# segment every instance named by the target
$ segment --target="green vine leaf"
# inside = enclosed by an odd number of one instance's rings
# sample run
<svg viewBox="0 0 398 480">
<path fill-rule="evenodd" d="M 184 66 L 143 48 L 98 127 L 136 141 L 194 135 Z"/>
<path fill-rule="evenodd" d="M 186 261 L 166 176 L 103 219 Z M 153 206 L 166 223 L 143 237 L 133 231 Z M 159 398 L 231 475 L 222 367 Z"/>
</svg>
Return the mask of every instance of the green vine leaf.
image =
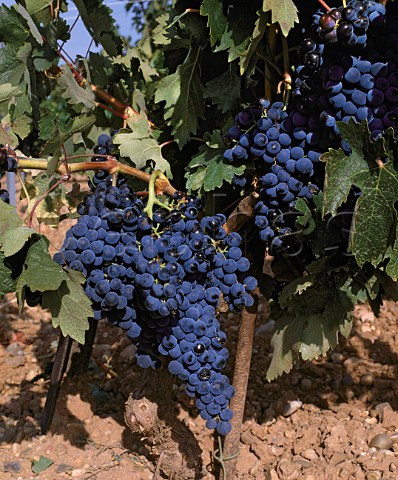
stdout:
<svg viewBox="0 0 398 480">
<path fill-rule="evenodd" d="M 229 111 L 233 111 L 237 108 L 240 96 L 241 80 L 236 70 L 236 65 L 231 64 L 228 70 L 219 76 L 207 82 L 204 93 L 204 98 L 212 98 L 213 103 L 218 104 L 223 114 Z"/>
<path fill-rule="evenodd" d="M 140 70 L 144 79 L 146 83 L 150 83 L 152 81 L 152 77 L 157 76 L 158 74 L 157 70 L 150 65 L 143 57 L 140 51 L 137 47 L 133 47 L 128 49 L 123 55 L 119 56 L 115 59 L 113 63 L 117 64 L 121 64 L 128 68 L 129 70 L 133 72 L 137 70 Z M 137 64 L 138 68 L 134 68 Z"/>
<path fill-rule="evenodd" d="M 170 22 L 170 13 L 165 13 L 160 15 L 155 19 L 158 24 L 154 29 L 152 36 L 153 42 L 158 45 L 168 45 L 172 42 L 173 38 L 179 37 L 178 35 L 175 21 Z"/>
<path fill-rule="evenodd" d="M 283 35 L 287 36 L 290 30 L 294 27 L 294 23 L 299 23 L 298 12 L 297 8 L 293 0 L 263 0 L 263 12 L 272 11 L 272 23 L 279 23 Z"/>
<path fill-rule="evenodd" d="M 115 26 L 115 21 L 111 15 L 112 10 L 108 7 L 100 0 L 73 0 L 80 14 L 85 27 L 92 36 L 97 44 L 100 43 L 109 56 L 114 57 L 122 53 L 123 43 Z"/>
<path fill-rule="evenodd" d="M 51 136 L 47 141 L 43 147 L 41 154 L 44 156 L 52 156 L 47 168 L 47 174 L 51 175 L 56 171 L 61 153 L 61 145 L 77 133 L 89 131 L 94 124 L 96 120 L 94 112 L 89 113 L 70 118 L 69 122 L 68 122 L 61 127 L 57 125 Z"/>
<path fill-rule="evenodd" d="M 84 276 L 79 272 L 69 270 L 67 273 L 67 279 L 63 281 L 58 289 L 44 292 L 42 299 L 43 308 L 48 308 L 52 315 L 52 322 L 54 327 L 60 327 L 64 336 L 68 335 L 79 343 L 84 344 L 85 340 L 85 333 L 89 327 L 89 323 L 88 319 L 93 316 L 91 304 L 81 285 L 85 282 Z"/>
<path fill-rule="evenodd" d="M 25 6 L 27 11 L 37 24 L 43 23 L 45 26 L 51 23 L 52 19 L 50 5 L 51 7 L 52 0 L 25 0 Z"/>
<path fill-rule="evenodd" d="M 130 117 L 127 122 L 132 132 L 125 131 L 121 131 L 114 137 L 113 142 L 116 145 L 120 145 L 119 149 L 121 156 L 130 159 L 135 167 L 139 169 L 144 169 L 150 161 L 152 169 L 158 169 L 165 173 L 171 179 L 170 163 L 163 157 L 161 147 L 155 138 L 149 125 L 148 120 L 145 114 L 142 111 L 141 114 Z"/>
<path fill-rule="evenodd" d="M 16 212 L 16 208 L 1 201 L 0 202 L 0 249 L 4 254 L 7 257 L 11 256 L 20 251 L 31 236 L 37 234 L 34 230 L 24 226 L 22 221 L 18 216 Z"/>
<path fill-rule="evenodd" d="M 395 204 L 398 200 L 398 172 L 392 150 L 394 142 L 391 132 L 384 137 L 374 141 L 370 140 L 369 130 L 365 122 L 359 125 L 352 120 L 348 124 L 337 122 L 343 137 L 350 145 L 352 149 L 352 153 L 348 158 L 342 150 L 331 150 L 323 155 L 322 159 L 326 162 L 326 171 L 324 191 L 324 205 L 323 214 L 331 213 L 335 216 L 338 207 L 346 201 L 351 187 L 355 186 L 361 190 L 361 194 L 356 203 L 354 211 L 349 243 L 349 249 L 354 254 L 359 265 L 363 265 L 367 260 L 377 265 L 384 257 L 389 247 L 393 245 L 396 237 L 397 215 Z"/>
<path fill-rule="evenodd" d="M 231 183 L 234 175 L 242 175 L 246 169 L 246 165 L 234 165 L 223 162 L 223 154 L 226 148 L 218 146 L 222 141 L 218 134 L 213 134 L 207 143 L 201 146 L 198 153 L 193 157 L 187 168 L 187 172 L 185 176 L 187 179 L 187 186 L 190 192 L 197 191 L 202 189 L 206 192 L 212 191 L 223 186 L 223 182 Z"/>
<path fill-rule="evenodd" d="M 81 87 L 76 81 L 68 65 L 64 65 L 61 67 L 62 75 L 58 78 L 58 82 L 61 87 L 63 91 L 63 96 L 67 101 L 71 105 L 84 105 L 82 112 L 86 112 L 95 108 L 96 104 L 95 96 L 92 90 L 89 85 L 85 88 Z"/>
<path fill-rule="evenodd" d="M 366 289 L 364 285 L 358 286 L 352 277 L 358 271 L 358 267 L 348 265 L 337 268 L 332 267 L 322 259 L 318 262 L 320 267 L 317 272 L 294 280 L 285 287 L 280 296 L 279 303 L 282 309 L 280 317 L 276 322 L 272 342 L 274 349 L 274 355 L 267 374 L 267 379 L 271 381 L 285 372 L 289 372 L 298 359 L 311 360 L 325 354 L 338 343 L 338 334 L 348 335 L 351 329 L 351 314 L 356 302 L 356 294 L 359 289 Z M 317 270 L 315 261 L 313 268 Z"/>
<path fill-rule="evenodd" d="M 43 45 L 43 39 L 35 23 L 32 18 L 28 12 L 22 5 L 18 4 L 14 4 L 13 7 L 26 21 L 30 30 L 31 34 L 39 45 Z"/>
<path fill-rule="evenodd" d="M 0 84 L 0 103 L 10 100 L 13 97 L 21 95 L 22 93 L 20 90 L 19 86 L 12 85 L 11 83 Z"/>
<path fill-rule="evenodd" d="M 3 252 L 0 251 L 0 300 L 6 294 L 15 291 L 15 283 L 12 277 L 12 270 L 5 265 L 6 258 Z"/>
<path fill-rule="evenodd" d="M 58 226 L 61 214 L 61 209 L 65 206 L 69 206 L 65 193 L 65 187 L 60 184 L 57 188 L 47 194 L 40 202 L 35 210 L 35 215 L 40 224 L 41 223 L 54 227 Z M 56 179 L 51 179 L 46 173 L 42 172 L 37 175 L 33 178 L 28 176 L 25 180 L 25 186 L 32 204 L 34 204 L 56 181 Z M 21 198 L 25 198 L 24 192 L 21 192 Z"/>
<path fill-rule="evenodd" d="M 246 71 L 250 63 L 250 61 L 253 57 L 258 47 L 264 36 L 266 30 L 267 20 L 267 16 L 265 12 L 260 9 L 257 13 L 258 17 L 255 23 L 254 29 L 249 41 L 249 44 L 247 49 L 241 56 L 240 64 L 241 68 L 241 74 Z"/>
<path fill-rule="evenodd" d="M 67 273 L 57 263 L 53 261 L 48 252 L 48 248 L 49 242 L 46 237 L 42 236 L 31 245 L 27 253 L 25 261 L 25 267 L 18 279 L 17 288 L 19 290 L 28 285 L 31 291 L 41 291 L 39 292 L 58 290 L 62 282 L 68 279 Z"/>
<path fill-rule="evenodd" d="M 200 15 L 208 17 L 207 24 L 210 30 L 210 43 L 212 47 L 218 42 L 220 41 L 227 27 L 227 19 L 223 12 L 223 3 L 219 0 L 203 0 L 200 9 Z"/>
<path fill-rule="evenodd" d="M 155 103 L 165 102 L 165 112 L 164 117 L 172 127 L 172 134 L 180 148 L 186 144 L 191 134 L 195 134 L 197 130 L 199 117 L 204 119 L 204 108 L 203 93 L 204 89 L 200 80 L 199 64 L 200 46 L 195 49 L 191 49 L 183 64 L 178 66 L 176 72 L 163 78 L 159 83 L 155 95 Z"/>
</svg>

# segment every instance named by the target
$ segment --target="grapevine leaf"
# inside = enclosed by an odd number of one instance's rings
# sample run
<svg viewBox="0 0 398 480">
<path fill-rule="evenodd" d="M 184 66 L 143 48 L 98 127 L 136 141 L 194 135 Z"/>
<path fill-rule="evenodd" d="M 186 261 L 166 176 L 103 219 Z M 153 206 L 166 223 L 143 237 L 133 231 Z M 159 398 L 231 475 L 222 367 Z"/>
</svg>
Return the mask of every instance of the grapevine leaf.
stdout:
<svg viewBox="0 0 398 480">
<path fill-rule="evenodd" d="M 251 59 L 255 53 L 264 35 L 266 30 L 267 20 L 265 12 L 260 9 L 257 13 L 258 17 L 255 23 L 254 29 L 250 39 L 250 42 L 246 51 L 242 54 L 240 63 L 241 67 L 241 73 L 243 73 L 248 67 Z"/>
<path fill-rule="evenodd" d="M 199 118 L 204 118 L 203 86 L 200 80 L 200 75 L 198 61 L 201 47 L 197 47 L 196 52 L 193 48 L 191 53 L 187 56 L 183 64 L 178 66 L 176 72 L 163 78 L 159 83 L 155 95 L 155 103 L 165 101 L 165 112 L 164 117 L 173 128 L 172 133 L 180 147 L 184 146 L 188 140 L 191 133 L 196 133 Z"/>
<path fill-rule="evenodd" d="M 62 127 L 56 127 L 50 139 L 48 139 L 41 152 L 43 156 L 53 155 L 53 158 L 49 162 L 47 169 L 47 174 L 52 175 L 56 170 L 61 153 L 61 145 L 71 138 L 77 133 L 89 130 L 95 122 L 96 118 L 93 111 L 89 113 L 81 115 L 73 118 Z"/>
<path fill-rule="evenodd" d="M 37 23 L 42 23 L 46 25 L 50 23 L 52 19 L 50 5 L 51 7 L 52 0 L 25 0 L 26 10 Z"/>
<path fill-rule="evenodd" d="M 86 111 L 94 108 L 96 104 L 95 97 L 94 93 L 89 86 L 86 88 L 81 87 L 76 81 L 68 65 L 63 65 L 61 68 L 63 74 L 59 77 L 58 82 L 63 90 L 63 97 L 67 100 L 69 104 L 74 105 L 84 105 L 85 109 L 82 110 Z"/>
<path fill-rule="evenodd" d="M 19 48 L 7 45 L 0 49 L 0 83 L 12 83 L 13 85 L 17 85 L 21 83 L 26 70 L 25 55 L 28 55 L 31 51 L 31 47 L 29 43 Z"/>
<path fill-rule="evenodd" d="M 155 20 L 158 24 L 154 29 L 152 36 L 153 42 L 157 45 L 167 45 L 171 43 L 173 38 L 178 36 L 176 27 L 176 23 L 174 20 L 169 24 L 170 18 L 170 13 L 166 13 L 158 16 Z"/>
<path fill-rule="evenodd" d="M 0 299 L 6 294 L 15 291 L 15 283 L 11 276 L 12 272 L 5 264 L 5 257 L 4 253 L 0 251 Z"/>
<path fill-rule="evenodd" d="M 247 48 L 249 43 L 249 37 L 245 37 L 242 41 L 239 42 L 234 40 L 234 33 L 230 30 L 226 30 L 223 35 L 220 42 L 219 46 L 215 48 L 214 52 L 217 52 L 225 50 L 229 50 L 228 61 L 231 62 L 243 55 Z"/>
<path fill-rule="evenodd" d="M 137 61 L 138 69 L 141 70 L 142 75 L 146 83 L 151 82 L 153 76 L 157 76 L 158 74 L 157 70 L 150 65 L 147 61 L 143 59 L 140 50 L 136 47 L 132 47 L 127 50 L 123 55 L 117 57 L 113 62 L 115 64 L 122 64 L 132 71 L 137 70 L 132 68 L 132 64 L 135 59 Z"/>
<path fill-rule="evenodd" d="M 52 465 L 53 465 L 54 461 L 42 455 L 41 455 L 38 461 L 33 460 L 31 469 L 33 473 L 37 474 L 41 473 L 47 469 Z"/>
<path fill-rule="evenodd" d="M 239 76 L 234 65 L 232 63 L 229 69 L 219 76 L 209 81 L 206 85 L 204 93 L 204 98 L 211 98 L 214 103 L 219 105 L 222 112 L 223 113 L 234 110 L 237 106 L 240 96 L 240 89 L 241 85 Z"/>
<path fill-rule="evenodd" d="M 29 228 L 25 226 L 20 226 L 13 229 L 8 230 L 0 235 L 0 245 L 1 249 L 6 257 L 11 256 L 21 250 L 30 237 L 36 233 L 34 230 Z"/>
<path fill-rule="evenodd" d="M 63 207 L 69 205 L 65 195 L 65 189 L 63 185 L 59 185 L 57 188 L 48 193 L 49 188 L 56 182 L 56 179 L 52 179 L 45 173 L 40 173 L 32 179 L 28 177 L 25 181 L 25 186 L 32 204 L 35 204 L 39 197 L 48 192 L 40 202 L 35 211 L 35 215 L 38 221 L 47 225 L 55 227 L 58 226 L 60 220 L 61 210 Z M 21 193 L 21 198 L 24 198 L 25 195 Z"/>
<path fill-rule="evenodd" d="M 22 5 L 18 4 L 14 4 L 13 7 L 26 21 L 30 30 L 31 34 L 39 45 L 43 45 L 43 39 L 37 27 L 32 18 L 28 12 Z"/>
<path fill-rule="evenodd" d="M 203 166 L 199 166 L 195 172 L 193 173 L 186 174 L 185 177 L 187 178 L 186 187 L 188 193 L 190 194 L 195 191 L 199 191 L 203 188 L 204 180 L 206 175 L 207 169 L 207 167 Z"/>
<path fill-rule="evenodd" d="M 142 111 L 141 114 L 132 116 L 128 120 L 128 125 L 132 131 L 130 132 L 122 131 L 115 136 L 113 140 L 114 144 L 119 145 L 120 153 L 122 157 L 130 158 L 135 167 L 139 169 L 146 167 L 148 162 L 151 162 L 154 169 L 159 169 L 164 172 L 171 178 L 170 164 L 162 155 L 161 147 L 154 137 L 145 114 Z"/>
<path fill-rule="evenodd" d="M 267 380 L 271 381 L 280 376 L 284 373 L 288 373 L 293 367 L 293 365 L 298 356 L 297 349 L 298 340 L 305 321 L 303 317 L 297 320 L 293 317 L 286 314 L 285 316 L 277 320 L 271 342 L 273 349 L 273 356 L 266 375 Z"/>
<path fill-rule="evenodd" d="M 55 131 L 58 129 L 57 114 L 58 113 L 51 109 L 43 109 L 39 122 L 40 132 L 40 139 L 44 140 L 48 140 L 53 136 Z"/>
<path fill-rule="evenodd" d="M 102 0 L 73 0 L 80 14 L 85 27 L 92 36 L 97 44 L 100 43 L 109 56 L 114 57 L 122 53 L 123 43 L 115 26 L 115 21 L 111 15 L 112 10 L 103 3 Z"/>
<path fill-rule="evenodd" d="M 216 46 L 214 50 L 216 52 L 228 50 L 228 62 L 231 62 L 240 57 L 240 63 L 241 67 L 240 72 L 243 76 L 245 69 L 243 66 L 246 56 L 249 52 L 250 41 L 252 37 L 257 37 L 257 28 L 256 21 L 259 19 L 256 11 L 255 2 L 251 2 L 247 4 L 247 8 L 242 9 L 234 8 L 228 12 L 227 22 L 227 26 L 220 40 L 219 45 Z M 255 26 L 253 32 L 253 24 Z"/>
<path fill-rule="evenodd" d="M 48 252 L 48 240 L 42 235 L 38 240 L 31 245 L 28 251 L 25 262 L 25 269 L 20 276 L 18 280 L 18 288 L 22 288 L 24 286 L 28 286 L 33 291 L 41 291 L 39 292 L 58 290 L 58 289 L 63 281 L 68 279 L 66 272 L 62 268 L 62 267 L 52 260 Z"/>
<path fill-rule="evenodd" d="M 367 261 L 377 264 L 383 259 L 389 246 L 394 244 L 396 232 L 397 212 L 394 205 L 398 198 L 398 170 L 392 159 L 393 155 L 390 148 L 392 142 L 390 134 L 375 141 L 370 140 L 369 132 L 366 122 L 359 125 L 352 120 L 348 124 L 337 122 L 343 137 L 351 145 L 352 153 L 348 158 L 341 150 L 331 150 L 321 157 L 326 163 L 326 172 L 324 192 L 324 215 L 331 213 L 335 215 L 339 206 L 347 200 L 351 186 L 355 186 L 361 190 L 361 195 L 358 199 L 354 210 L 349 243 L 349 249 L 354 254 L 359 265 L 363 265 Z M 382 160 L 388 160 L 384 164 Z"/>
<path fill-rule="evenodd" d="M 0 103 L 11 99 L 12 97 L 21 95 L 21 92 L 18 86 L 14 86 L 9 83 L 5 83 L 0 85 Z"/>
<path fill-rule="evenodd" d="M 18 14 L 15 10 L 7 8 L 6 6 L 0 6 L 0 40 L 5 42 L 7 46 L 19 47 L 24 44 L 28 36 L 29 31 L 22 25 Z"/>
<path fill-rule="evenodd" d="M 201 5 L 200 10 L 200 15 L 208 17 L 207 24 L 210 30 L 210 42 L 212 47 L 219 41 L 220 41 L 227 27 L 227 19 L 223 12 L 223 5 L 221 0 L 204 0 Z"/>
<path fill-rule="evenodd" d="M 54 327 L 60 327 L 64 336 L 68 335 L 79 343 L 84 344 L 85 340 L 85 333 L 89 326 L 88 318 L 93 316 L 93 314 L 90 301 L 81 285 L 85 280 L 82 273 L 71 270 L 67 272 L 67 279 L 63 281 L 60 286 L 56 291 L 44 291 L 42 299 L 43 308 L 48 308 L 52 315 L 52 322 Z"/>
<path fill-rule="evenodd" d="M 19 142 L 18 137 L 12 132 L 11 128 L 8 123 L 3 121 L 4 119 L 0 122 L 0 143 L 4 145 L 8 143 L 11 147 L 16 148 Z"/>
<path fill-rule="evenodd" d="M 301 198 L 297 200 L 295 209 L 304 215 L 297 217 L 296 224 L 302 228 L 294 231 L 294 236 L 300 236 L 305 237 L 306 242 L 310 243 L 313 251 L 317 255 L 319 255 L 341 249 L 341 245 L 344 240 L 344 235 L 347 231 L 347 217 L 352 213 L 348 211 L 340 211 L 335 217 L 322 218 L 323 194 L 321 191 L 313 196 L 310 209 L 308 202 Z M 292 238 L 290 233 L 289 238 Z"/>
<path fill-rule="evenodd" d="M 0 201 L 0 246 L 2 251 L 6 257 L 11 256 L 20 250 L 31 236 L 37 232 L 23 225 L 22 220 L 17 216 L 15 207 L 12 206 Z"/>
<path fill-rule="evenodd" d="M 339 333 L 347 335 L 351 328 L 351 314 L 356 302 L 358 292 L 366 287 L 358 284 L 354 277 L 359 270 L 355 263 L 348 263 L 340 267 L 333 267 L 333 259 L 327 257 L 326 261 L 322 258 L 312 264 L 312 271 L 317 272 L 294 280 L 287 285 L 282 292 L 279 299 L 280 306 L 283 310 L 280 317 L 276 322 L 273 338 L 274 354 L 266 379 L 271 380 L 291 369 L 295 360 L 300 357 L 304 360 L 314 359 L 321 355 L 325 355 L 327 351 L 337 345 Z"/>
<path fill-rule="evenodd" d="M 206 191 L 211 191 L 222 186 L 224 182 L 231 183 L 234 175 L 242 175 L 246 169 L 246 165 L 236 165 L 228 164 L 223 161 L 223 154 L 226 148 L 211 148 L 206 144 L 201 146 L 200 150 L 192 159 L 187 168 L 187 172 L 185 176 L 189 182 L 190 190 L 198 190 L 202 188 Z"/>
<path fill-rule="evenodd" d="M 389 258 L 388 263 L 386 268 L 386 272 L 394 281 L 398 281 L 398 231 L 397 233 L 397 239 L 396 239 L 393 247 L 390 246 L 386 253 L 385 258 Z"/>
<path fill-rule="evenodd" d="M 263 11 L 266 12 L 271 10 L 272 14 L 272 23 L 279 23 L 283 35 L 287 36 L 290 30 L 294 27 L 294 23 L 299 23 L 298 12 L 297 8 L 293 0 L 263 0 Z"/>
<path fill-rule="evenodd" d="M 28 116 L 25 114 L 22 115 L 17 117 L 12 123 L 12 129 L 13 133 L 17 135 L 22 139 L 26 138 L 28 134 L 29 134 L 31 129 L 32 119 Z"/>
</svg>

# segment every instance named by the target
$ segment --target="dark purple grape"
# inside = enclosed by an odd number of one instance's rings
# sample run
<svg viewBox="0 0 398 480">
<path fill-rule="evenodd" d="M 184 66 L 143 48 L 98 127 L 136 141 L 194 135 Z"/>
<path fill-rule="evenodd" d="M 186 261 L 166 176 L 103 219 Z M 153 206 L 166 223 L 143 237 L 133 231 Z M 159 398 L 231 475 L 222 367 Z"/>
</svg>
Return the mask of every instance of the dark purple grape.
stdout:
<svg viewBox="0 0 398 480">
<path fill-rule="evenodd" d="M 319 24 L 322 29 L 326 31 L 330 31 L 331 30 L 335 27 L 336 23 L 336 19 L 329 13 L 326 13 L 320 17 Z"/>
</svg>

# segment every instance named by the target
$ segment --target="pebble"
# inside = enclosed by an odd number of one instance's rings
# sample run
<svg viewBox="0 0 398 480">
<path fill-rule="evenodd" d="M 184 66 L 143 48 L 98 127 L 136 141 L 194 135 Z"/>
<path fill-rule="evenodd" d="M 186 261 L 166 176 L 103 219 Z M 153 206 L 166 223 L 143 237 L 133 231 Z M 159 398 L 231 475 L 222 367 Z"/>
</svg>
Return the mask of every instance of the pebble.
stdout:
<svg viewBox="0 0 398 480">
<path fill-rule="evenodd" d="M 374 382 L 374 375 L 371 373 L 365 373 L 367 374 L 363 374 L 360 379 L 360 384 L 364 386 L 372 386 Z"/>
<path fill-rule="evenodd" d="M 133 343 L 122 350 L 120 354 L 120 360 L 123 362 L 129 363 L 133 361 L 136 357 L 135 356 L 137 348 Z"/>
<path fill-rule="evenodd" d="M 385 416 L 387 412 L 392 412 L 393 410 L 391 406 L 388 402 L 378 403 L 374 408 L 374 410 L 376 414 L 374 416 L 378 417 L 381 423 L 382 421 L 383 423 L 384 416 Z"/>
<path fill-rule="evenodd" d="M 353 377 L 349 374 L 347 373 L 343 375 L 342 380 L 343 385 L 348 386 L 352 386 L 354 383 Z"/>
<path fill-rule="evenodd" d="M 4 462 L 3 464 L 3 468 L 4 472 L 18 473 L 22 471 L 22 468 L 20 462 L 16 461 L 13 461 L 9 462 Z"/>
<path fill-rule="evenodd" d="M 7 357 L 5 363 L 10 366 L 10 367 L 15 368 L 19 367 L 25 364 L 25 355 L 23 354 L 21 355 L 11 356 Z"/>
<path fill-rule="evenodd" d="M 307 449 L 302 452 L 301 451 L 301 456 L 307 460 L 311 460 L 314 461 L 318 459 L 318 455 L 315 451 L 315 450 L 310 448 L 308 449 Z"/>
<path fill-rule="evenodd" d="M 72 478 L 76 478 L 85 474 L 86 473 L 86 469 L 74 469 L 71 474 Z"/>
<path fill-rule="evenodd" d="M 361 360 L 357 357 L 353 357 L 355 356 L 351 357 L 350 357 L 344 361 L 344 366 L 347 368 L 354 367 L 360 364 L 361 362 Z"/>
<path fill-rule="evenodd" d="M 285 417 L 290 416 L 301 408 L 303 404 L 302 402 L 298 400 L 296 400 L 288 402 L 283 410 L 282 415 Z"/>
<path fill-rule="evenodd" d="M 369 444 L 369 446 L 380 450 L 387 450 L 391 448 L 392 444 L 392 440 L 390 436 L 386 434 L 378 434 L 372 438 Z"/>
<path fill-rule="evenodd" d="M 381 479 L 381 475 L 377 472 L 368 472 L 366 475 L 365 479 L 368 480 L 379 480 Z"/>
<path fill-rule="evenodd" d="M 312 383 L 311 379 L 305 378 L 303 378 L 300 383 L 301 390 L 308 391 L 312 389 Z"/>
<path fill-rule="evenodd" d="M 311 468 L 312 465 L 311 462 L 305 459 L 298 457 L 295 459 L 293 459 L 293 462 L 296 464 L 300 465 L 303 469 Z"/>
<path fill-rule="evenodd" d="M 369 425 L 374 425 L 378 423 L 378 422 L 377 418 L 373 417 L 371 418 L 369 418 L 365 420 L 365 423 Z"/>
<path fill-rule="evenodd" d="M 69 473 L 73 471 L 73 467 L 67 464 L 61 463 L 56 468 L 56 473 Z"/>
<path fill-rule="evenodd" d="M 250 430 L 247 430 L 241 434 L 240 438 L 242 443 L 246 444 L 247 445 L 251 445 L 257 442 L 258 442 L 258 438 L 252 434 Z"/>
<path fill-rule="evenodd" d="M 344 357 L 341 353 L 337 352 L 333 352 L 330 357 L 333 363 L 342 363 L 343 359 L 344 361 Z"/>
<path fill-rule="evenodd" d="M 8 355 L 13 356 L 25 355 L 24 354 L 24 352 L 20 345 L 17 343 L 11 343 L 10 345 L 6 347 L 5 351 L 6 351 Z"/>
</svg>

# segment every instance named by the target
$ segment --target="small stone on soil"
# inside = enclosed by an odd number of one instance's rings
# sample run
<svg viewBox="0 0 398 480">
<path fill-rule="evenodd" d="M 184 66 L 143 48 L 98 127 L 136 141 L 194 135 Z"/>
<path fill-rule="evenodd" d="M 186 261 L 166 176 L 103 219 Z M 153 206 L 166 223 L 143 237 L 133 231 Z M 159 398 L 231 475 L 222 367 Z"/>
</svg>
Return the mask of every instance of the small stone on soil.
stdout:
<svg viewBox="0 0 398 480">
<path fill-rule="evenodd" d="M 369 444 L 370 447 L 373 447 L 379 450 L 387 450 L 391 448 L 392 444 L 392 440 L 390 436 L 386 434 L 379 434 L 374 437 L 371 440 Z"/>
<path fill-rule="evenodd" d="M 282 415 L 285 417 L 290 416 L 301 408 L 303 404 L 301 401 L 295 400 L 293 401 L 288 402 L 283 410 Z"/>
</svg>

